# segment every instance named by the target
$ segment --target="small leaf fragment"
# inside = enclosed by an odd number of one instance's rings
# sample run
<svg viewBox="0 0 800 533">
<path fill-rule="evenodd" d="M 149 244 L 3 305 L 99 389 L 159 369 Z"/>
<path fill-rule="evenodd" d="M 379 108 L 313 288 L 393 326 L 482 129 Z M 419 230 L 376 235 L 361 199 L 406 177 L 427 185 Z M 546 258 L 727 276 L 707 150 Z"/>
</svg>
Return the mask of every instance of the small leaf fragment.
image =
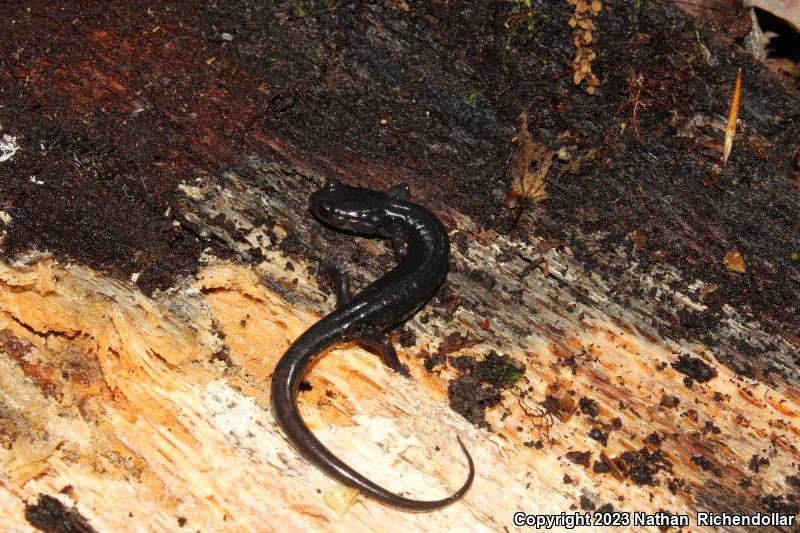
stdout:
<svg viewBox="0 0 800 533">
<path fill-rule="evenodd" d="M 742 274 L 746 272 L 746 265 L 742 255 L 739 251 L 733 250 L 725 254 L 723 261 L 726 267 L 729 271 L 738 273 Z"/>
<path fill-rule="evenodd" d="M 323 492 L 323 498 L 325 502 L 338 516 L 342 516 L 354 503 L 359 493 L 359 490 L 339 484 L 327 488 Z"/>
</svg>

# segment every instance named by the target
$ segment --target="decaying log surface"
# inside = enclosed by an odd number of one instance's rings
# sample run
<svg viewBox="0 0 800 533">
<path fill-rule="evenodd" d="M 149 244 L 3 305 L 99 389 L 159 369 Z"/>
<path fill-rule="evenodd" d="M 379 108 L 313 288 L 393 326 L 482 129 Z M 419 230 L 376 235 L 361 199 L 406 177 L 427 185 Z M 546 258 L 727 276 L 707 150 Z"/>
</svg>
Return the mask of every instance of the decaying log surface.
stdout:
<svg viewBox="0 0 800 533">
<path fill-rule="evenodd" d="M 544 514 L 589 510 L 798 514 L 800 436 L 798 174 L 799 98 L 738 47 L 748 28 L 725 33 L 655 3 L 593 5 L 596 87 L 574 77 L 573 59 L 588 38 L 569 27 L 579 4 L 391 2 L 301 2 L 288 5 L 243 1 L 232 7 L 156 3 L 139 11 L 122 3 L 13 6 L 0 23 L 0 112 L 3 257 L 0 263 L 0 522 L 4 530 L 304 530 L 510 531 L 514 511 Z M 476 461 L 477 481 L 464 500 L 440 512 L 415 516 L 360 499 L 350 506 L 331 503 L 343 493 L 286 445 L 268 413 L 271 369 L 292 340 L 334 305 L 323 264 L 341 256 L 361 287 L 393 264 L 385 244 L 341 235 L 321 227 L 306 212 L 307 197 L 327 176 L 377 188 L 408 181 L 416 199 L 440 214 L 453 238 L 451 272 L 436 298 L 394 335 L 413 380 L 391 374 L 374 356 L 350 344 L 333 349 L 310 373 L 300 399 L 305 418 L 328 447 L 379 483 L 417 497 L 438 498 L 461 484 L 467 469 L 454 437 L 461 435 Z M 726 169 L 717 166 L 734 72 L 743 65 L 745 76 L 739 131 Z M 515 189 L 543 202 L 515 199 Z"/>
</svg>

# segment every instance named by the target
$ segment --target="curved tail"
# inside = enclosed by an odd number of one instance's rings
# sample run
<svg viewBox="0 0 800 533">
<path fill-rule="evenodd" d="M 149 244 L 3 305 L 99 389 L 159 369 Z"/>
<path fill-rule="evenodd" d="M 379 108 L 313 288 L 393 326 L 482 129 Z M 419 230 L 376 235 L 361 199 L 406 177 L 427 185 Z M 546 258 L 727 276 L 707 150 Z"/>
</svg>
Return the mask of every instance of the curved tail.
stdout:
<svg viewBox="0 0 800 533">
<path fill-rule="evenodd" d="M 437 500 L 416 500 L 398 495 L 378 485 L 356 471 L 339 459 L 316 438 L 300 416 L 297 401 L 299 384 L 307 368 L 325 349 L 338 339 L 324 335 L 324 328 L 317 329 L 313 326 L 309 330 L 298 338 L 280 360 L 273 375 L 271 386 L 271 399 L 272 413 L 286 437 L 302 457 L 310 461 L 332 478 L 345 485 L 356 489 L 369 498 L 400 509 L 419 512 L 430 511 L 444 507 L 460 499 L 469 489 L 474 479 L 475 471 L 473 460 L 459 437 L 458 442 L 468 461 L 469 471 L 467 479 L 457 491 L 448 497 Z"/>
</svg>

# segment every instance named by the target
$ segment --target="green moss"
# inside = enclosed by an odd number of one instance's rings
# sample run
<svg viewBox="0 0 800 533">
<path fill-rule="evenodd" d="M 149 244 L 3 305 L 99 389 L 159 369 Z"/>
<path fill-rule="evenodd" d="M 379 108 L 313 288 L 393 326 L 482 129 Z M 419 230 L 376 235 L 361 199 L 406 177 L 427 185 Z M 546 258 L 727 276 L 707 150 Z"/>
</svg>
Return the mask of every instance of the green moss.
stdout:
<svg viewBox="0 0 800 533">
<path fill-rule="evenodd" d="M 513 0 L 516 5 L 514 12 L 509 20 L 509 27 L 511 31 L 511 36 L 515 38 L 520 37 L 529 37 L 533 35 L 536 29 L 536 13 L 533 8 L 531 0 Z"/>
<path fill-rule="evenodd" d="M 484 97 L 480 91 L 475 91 L 465 98 L 465 103 L 470 106 L 474 106 L 477 102 L 479 99 L 483 99 Z"/>
<path fill-rule="evenodd" d="M 639 32 L 639 15 L 641 8 L 641 0 L 633 0 L 633 7 L 632 20 L 635 32 Z"/>
<path fill-rule="evenodd" d="M 525 369 L 524 365 L 517 366 L 516 362 L 512 358 L 507 355 L 499 355 L 495 351 L 491 351 L 485 359 L 475 364 L 472 369 L 472 375 L 481 381 L 487 382 L 498 388 L 505 388 L 514 384 L 524 375 Z"/>
<path fill-rule="evenodd" d="M 546 23 L 552 19 L 552 14 L 541 11 L 538 6 L 534 6 L 533 0 L 511 0 L 514 7 L 505 25 L 509 29 L 502 48 L 501 67 L 504 71 L 508 71 L 508 57 L 514 50 L 514 46 L 515 42 L 519 42 L 524 43 L 536 33 L 538 25 L 542 23 Z"/>
<path fill-rule="evenodd" d="M 510 386 L 517 382 L 524 374 L 524 369 L 516 366 L 512 363 L 506 364 L 504 375 L 505 386 Z"/>
<path fill-rule="evenodd" d="M 317 0 L 305 0 L 297 2 L 295 9 L 295 13 L 298 17 L 303 18 L 311 15 L 317 8 Z"/>
</svg>

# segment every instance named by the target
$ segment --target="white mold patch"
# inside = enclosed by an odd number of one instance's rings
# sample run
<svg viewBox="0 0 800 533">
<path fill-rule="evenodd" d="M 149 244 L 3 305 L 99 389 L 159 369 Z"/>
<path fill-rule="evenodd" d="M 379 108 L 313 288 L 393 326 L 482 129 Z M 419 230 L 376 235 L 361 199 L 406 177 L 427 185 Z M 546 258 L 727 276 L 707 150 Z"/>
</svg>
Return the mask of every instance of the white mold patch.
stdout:
<svg viewBox="0 0 800 533">
<path fill-rule="evenodd" d="M 17 142 L 16 137 L 5 132 L 0 138 L 0 163 L 9 160 L 21 149 Z"/>
</svg>

